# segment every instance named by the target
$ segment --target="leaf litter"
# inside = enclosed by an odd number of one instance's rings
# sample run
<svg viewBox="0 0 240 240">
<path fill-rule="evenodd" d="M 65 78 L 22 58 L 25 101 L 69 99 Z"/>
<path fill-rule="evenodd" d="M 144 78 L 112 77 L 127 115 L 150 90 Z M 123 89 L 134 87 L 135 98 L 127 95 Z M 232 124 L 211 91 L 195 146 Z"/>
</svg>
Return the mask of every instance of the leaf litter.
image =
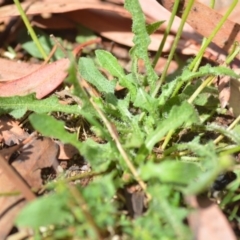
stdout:
<svg viewBox="0 0 240 240">
<path fill-rule="evenodd" d="M 19 186 L 24 182 L 29 191 L 34 190 L 35 194 L 44 186 L 41 174 L 42 169 L 53 166 L 56 172 L 62 171 L 57 160 L 68 160 L 78 153 L 78 148 L 60 142 L 56 143 L 52 138 L 31 136 L 19 126 L 19 122 L 2 114 L 0 121 L 1 135 L 0 141 L 3 147 L 0 151 L 1 160 L 8 162 L 11 170 L 15 170 L 11 174 L 18 176 L 17 180 L 13 179 L 7 169 L 1 165 L 0 174 L 0 188 L 2 193 L 15 193 L 15 196 L 5 196 L 0 198 L 0 230 L 0 238 L 6 238 L 14 225 L 14 220 L 17 214 L 31 197 Z M 72 1 L 66 4 L 59 0 L 57 1 L 43 1 L 30 4 L 27 13 L 32 16 L 32 23 L 39 27 L 47 29 L 66 29 L 75 28 L 77 24 L 81 24 L 93 30 L 104 37 L 126 46 L 132 46 L 131 19 L 129 13 L 119 5 L 114 5 L 111 0 L 104 3 L 97 0 L 79 3 Z M 70 62 L 69 58 L 64 58 L 44 66 L 36 64 L 27 69 L 25 63 L 10 62 L 0 58 L 1 63 L 0 72 L 1 76 L 0 97 L 21 96 L 36 92 L 36 99 L 44 98 L 55 91 L 57 87 L 67 78 Z M 188 204 L 197 210 L 198 217 L 188 216 L 189 223 L 196 238 L 201 239 L 227 239 L 236 239 L 228 222 L 219 207 L 213 203 L 209 209 L 203 209 L 201 202 L 197 205 L 195 196 Z M 214 24 L 219 21 L 220 14 L 196 2 L 195 10 L 200 14 L 197 19 L 191 11 L 189 19 L 189 25 L 187 25 L 178 46 L 179 53 L 186 54 L 196 54 L 200 48 L 201 38 L 198 33 L 208 37 L 211 32 Z M 120 198 L 125 195 L 128 212 L 134 219 L 142 216 L 147 207 L 146 197 L 138 185 L 125 187 L 123 194 L 119 193 Z M 222 106 L 228 105 L 236 118 L 239 114 L 238 100 L 239 96 L 239 80 L 229 78 L 225 81 L 220 81 L 219 96 Z M 240 26 L 236 23 L 228 21 L 228 27 L 221 29 L 214 41 L 221 49 L 212 46 L 207 50 L 217 58 L 221 56 L 224 60 L 231 43 L 225 46 L 224 36 L 228 36 L 233 26 Z M 168 20 L 170 15 L 163 6 L 169 9 L 165 4 L 160 5 L 155 1 L 149 1 L 148 7 L 143 7 L 146 2 L 140 1 L 146 16 L 147 23 L 164 18 Z M 0 8 L 0 20 L 4 22 L 19 14 L 15 6 L 10 4 Z M 151 43 L 148 50 L 158 50 L 159 40 L 163 38 L 163 32 L 167 24 L 163 24 L 157 32 L 151 36 Z M 173 26 L 171 35 L 169 35 L 163 51 L 169 53 L 179 25 L 179 18 Z M 161 58 L 155 70 L 161 72 L 166 62 L 166 58 Z M 236 31 L 235 37 L 231 41 L 238 40 L 240 31 Z M 102 44 L 113 44 L 105 38 Z M 90 88 L 89 84 L 83 81 L 83 87 Z M 66 98 L 71 98 L 71 95 L 64 95 L 64 101 L 68 102 Z M 116 94 L 126 88 L 116 88 Z M 177 68 L 176 64 L 169 72 L 174 72 Z M 23 144 L 24 140 L 31 138 L 29 143 Z M 207 19 L 204 14 L 211 15 L 215 16 Z M 43 13 L 47 13 L 50 17 L 42 17 Z M 60 24 L 56 24 L 56 19 L 61 19 Z M 126 51 L 120 44 L 120 50 Z M 144 72 L 144 63 L 140 72 Z M 29 6 L 28 1 L 22 5 Z M 120 4 L 124 1 L 114 1 Z M 71 104 L 77 101 L 71 99 Z M 77 175 L 80 168 L 77 166 Z M 217 225 L 212 227 L 211 222 Z M 200 19 L 205 19 L 203 24 Z M 125 59 L 122 64 L 127 64 Z M 98 91 L 93 95 L 98 96 Z M 236 20 L 232 16 L 232 21 Z M 190 20 L 194 17 L 194 22 Z M 160 10 L 163 15 L 159 14 Z"/>
</svg>

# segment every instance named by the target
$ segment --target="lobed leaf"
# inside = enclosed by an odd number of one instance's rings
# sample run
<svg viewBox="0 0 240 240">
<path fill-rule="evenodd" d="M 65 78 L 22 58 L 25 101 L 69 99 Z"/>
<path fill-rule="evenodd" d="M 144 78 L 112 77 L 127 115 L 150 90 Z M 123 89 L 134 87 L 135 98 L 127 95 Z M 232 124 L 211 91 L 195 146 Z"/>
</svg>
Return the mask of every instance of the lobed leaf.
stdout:
<svg viewBox="0 0 240 240">
<path fill-rule="evenodd" d="M 76 114 L 80 114 L 81 112 L 81 107 L 77 105 L 64 105 L 59 102 L 58 98 L 54 96 L 41 100 L 36 99 L 33 93 L 32 95 L 23 96 L 7 97 L 0 97 L 0 114 L 7 113 L 8 113 L 16 118 L 20 118 L 29 110 L 38 113 L 58 112 L 62 112 Z"/>
<path fill-rule="evenodd" d="M 159 27 L 166 21 L 158 21 L 151 24 L 148 24 L 146 27 L 146 29 L 149 35 L 150 35 L 155 32 L 155 31 L 159 29 Z"/>
<path fill-rule="evenodd" d="M 148 47 L 150 43 L 150 38 L 148 34 L 148 32 L 145 25 L 145 18 L 139 3 L 138 0 L 126 0 L 124 5 L 127 10 L 131 13 L 133 22 L 132 25 L 132 30 L 135 35 L 133 39 L 134 44 L 135 44 L 133 48 L 132 49 L 131 54 L 133 58 L 137 57 L 139 59 L 143 59 L 145 64 L 147 75 L 147 80 L 150 85 L 152 91 L 154 87 L 154 83 L 157 81 L 158 77 L 153 68 L 152 67 L 150 60 L 148 56 Z"/>
<path fill-rule="evenodd" d="M 79 59 L 78 65 L 81 76 L 87 81 L 93 85 L 98 89 L 98 91 L 104 94 L 114 93 L 115 85 L 116 84 L 112 81 L 110 81 L 104 77 L 96 67 L 93 61 L 93 60 L 83 57 Z"/>
<path fill-rule="evenodd" d="M 30 121 L 34 128 L 45 136 L 52 137 L 59 139 L 63 142 L 72 144 L 74 146 L 80 151 L 80 150 L 82 146 L 81 142 L 78 141 L 77 136 L 76 134 L 71 134 L 64 129 L 64 122 L 63 122 L 45 114 L 32 114 L 29 118 Z"/>
<path fill-rule="evenodd" d="M 199 118 L 195 110 L 190 104 L 185 101 L 179 106 L 173 106 L 169 114 L 168 118 L 159 123 L 159 124 L 156 130 L 151 133 L 146 140 L 146 147 L 150 150 L 152 149 L 157 142 L 161 140 L 168 131 L 177 129 L 178 128 L 183 125 L 190 125 L 194 123 L 198 123 L 199 122 Z"/>
<path fill-rule="evenodd" d="M 102 67 L 106 69 L 111 75 L 118 78 L 119 82 L 120 85 L 127 88 L 130 92 L 132 98 L 135 98 L 137 87 L 134 83 L 134 82 L 129 79 L 129 76 L 126 76 L 123 69 L 120 65 L 115 57 L 109 52 L 102 50 L 96 50 L 95 53 L 98 60 L 101 66 Z"/>
<path fill-rule="evenodd" d="M 164 160 L 163 162 L 159 164 L 155 164 L 151 162 L 149 162 L 143 166 L 141 168 L 141 176 L 144 180 L 148 180 L 152 178 L 157 178 L 162 182 L 173 183 L 181 185 L 187 185 L 192 181 L 195 179 L 198 174 L 202 173 L 201 169 L 195 164 L 171 160 Z"/>
<path fill-rule="evenodd" d="M 17 225 L 23 227 L 30 227 L 36 229 L 42 226 L 47 226 L 55 224 L 63 224 L 69 222 L 73 222 L 73 216 L 69 210 L 66 207 L 69 196 L 65 193 L 60 196 L 59 194 L 55 194 L 39 198 L 35 201 L 32 202 L 25 206 L 25 207 L 20 213 L 15 220 Z"/>
<path fill-rule="evenodd" d="M 151 113 L 154 113 L 155 110 L 157 105 L 157 101 L 156 99 L 151 97 L 148 93 L 141 88 L 139 88 L 137 92 L 136 98 L 134 102 L 134 106 L 146 110 Z"/>
</svg>

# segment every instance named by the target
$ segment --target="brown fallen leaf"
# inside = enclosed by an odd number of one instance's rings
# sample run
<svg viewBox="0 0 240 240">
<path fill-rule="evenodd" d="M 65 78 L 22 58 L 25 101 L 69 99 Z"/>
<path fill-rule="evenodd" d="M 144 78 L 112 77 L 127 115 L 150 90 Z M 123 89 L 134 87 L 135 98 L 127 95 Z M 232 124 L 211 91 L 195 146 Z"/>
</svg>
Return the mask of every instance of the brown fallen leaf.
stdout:
<svg viewBox="0 0 240 240">
<path fill-rule="evenodd" d="M 3 114 L 0 118 L 0 143 L 3 143 L 7 145 L 7 146 L 11 146 L 15 144 L 19 144 L 20 140 L 22 140 L 28 137 L 30 135 L 24 131 L 20 126 L 19 128 L 19 123 L 8 116 L 4 115 Z"/>
<path fill-rule="evenodd" d="M 209 37 L 212 32 L 222 18 L 222 15 L 216 11 L 210 8 L 205 5 L 195 1 L 189 14 L 187 21 L 197 32 L 206 37 Z M 213 40 L 214 43 L 224 50 L 229 51 L 231 47 L 235 41 L 240 41 L 240 25 L 236 23 L 229 20 L 226 21 L 217 34 Z M 171 12 L 174 2 L 173 0 L 161 0 L 163 6 Z M 188 0 L 183 0 L 178 10 L 178 17 L 183 13 L 184 9 L 188 3 Z M 201 20 L 204 19 L 204 22 Z"/>
<path fill-rule="evenodd" d="M 18 79 L 7 81 L 6 79 L 5 82 L 0 84 L 0 97 L 9 97 L 17 95 L 21 96 L 36 92 L 36 98 L 40 99 L 48 95 L 54 90 L 63 82 L 67 75 L 67 70 L 69 66 L 70 62 L 68 58 L 64 58 L 57 61 L 41 67 L 35 71 L 24 77 Z"/>
<path fill-rule="evenodd" d="M 232 114 L 234 117 L 238 117 L 240 114 L 240 104 L 239 106 L 240 100 L 240 80 L 238 79 L 232 78 L 228 76 L 227 76 L 220 78 L 220 80 L 218 82 L 219 98 L 221 106 L 222 107 L 226 107 L 228 103 L 229 110 Z M 235 73 L 240 74 L 240 69 L 234 69 Z"/>
<path fill-rule="evenodd" d="M 24 62 L 21 62 L 0 58 L 0 81 L 2 81 L 2 79 L 14 79 L 19 78 L 25 76 L 29 74 L 29 72 L 32 72 L 36 70 L 41 66 L 40 64 L 36 64 Z"/>
<path fill-rule="evenodd" d="M 41 173 L 41 169 L 52 166 L 52 165 L 56 164 L 56 158 L 58 154 L 58 145 L 49 138 L 38 138 L 27 144 L 21 150 L 19 155 L 12 164 L 13 169 L 15 169 L 21 176 L 31 188 L 38 189 L 42 186 Z M 24 197 L 21 193 L 21 191 L 19 196 L 19 182 L 15 183 L 12 178 L 9 178 L 9 175 L 5 172 L 6 170 L 1 167 L 0 172 L 0 187 L 1 193 L 18 193 L 17 195 L 7 196 L 0 196 L 0 239 L 5 239 L 9 232 L 13 226 L 13 221 L 15 217 L 20 210 L 25 205 L 26 201 Z"/>
<path fill-rule="evenodd" d="M 56 143 L 60 146 L 58 147 L 60 147 L 58 159 L 61 160 L 68 160 L 72 158 L 75 154 L 79 153 L 78 149 L 77 149 L 73 146 L 70 144 L 66 144 L 59 142 Z"/>
<path fill-rule="evenodd" d="M 240 17 L 239 13 L 240 9 L 240 1 L 237 6 L 236 6 L 232 12 L 229 17 L 230 20 L 239 24 L 240 24 Z M 224 15 L 229 8 L 230 3 L 231 5 L 232 0 L 228 0 L 230 1 L 224 1 L 228 3 L 228 5 L 224 7 L 219 9 L 218 11 L 223 15 Z"/>
<path fill-rule="evenodd" d="M 61 14 L 61 18 L 66 18 L 69 23 L 69 18 L 72 23 L 84 25 L 84 26 L 93 30 L 106 38 L 111 40 L 117 43 L 125 45 L 131 47 L 134 45 L 132 40 L 134 36 L 131 30 L 131 24 L 130 17 L 126 18 L 117 13 L 113 12 L 112 14 L 107 14 L 104 11 L 82 10 L 78 11 L 63 13 Z M 180 39 L 177 48 L 178 51 L 184 54 L 195 54 L 199 51 L 200 45 L 195 43 L 192 39 Z M 33 22 L 35 26 L 43 28 L 49 28 L 53 29 L 60 28 L 55 23 L 60 16 L 53 16 L 49 19 L 45 19 L 41 16 L 37 16 L 33 18 Z M 153 51 L 157 51 L 159 45 L 163 38 L 163 33 L 159 30 L 150 36 L 151 42 L 148 49 Z M 170 50 L 174 40 L 174 35 L 169 35 L 163 49 L 164 52 L 168 52 Z M 95 22 L 99 22 L 96 26 Z M 148 23 L 153 21 L 148 20 Z M 63 26 L 68 26 L 67 23 Z"/>
<path fill-rule="evenodd" d="M 198 197 L 192 196 L 187 198 L 187 201 L 190 206 L 194 208 L 192 212 L 188 217 L 189 223 L 191 228 L 194 235 L 193 239 L 202 240 L 214 239 L 219 240 L 237 240 L 237 239 L 229 223 L 224 215 L 218 206 L 210 201 L 207 197 Z"/>
<path fill-rule="evenodd" d="M 25 2 L 21 3 L 22 8 L 25 9 L 27 14 L 35 15 L 36 14 L 58 13 L 67 12 L 73 11 L 79 9 L 86 9 L 90 8 L 101 9 L 106 9 L 113 8 L 107 4 L 102 3 L 98 0 L 92 0 L 82 1 L 68 0 L 67 4 L 66 1 L 62 0 L 41 0 L 43 1 L 38 1 L 34 2 L 30 5 L 29 2 Z M 6 18 L 7 17 L 19 16 L 19 12 L 15 4 L 10 4 L 0 8 L 0 19 Z"/>
<path fill-rule="evenodd" d="M 214 5 L 214 9 L 218 11 L 221 10 L 228 8 L 230 8 L 228 7 L 232 4 L 233 0 L 217 0 L 219 1 L 215 1 Z M 200 2 L 209 7 L 211 3 L 211 0 L 198 0 L 198 2 Z"/>
<path fill-rule="evenodd" d="M 32 93 L 36 93 L 36 98 L 40 99 L 48 95 L 60 85 L 65 79 L 67 75 L 67 71 L 70 65 L 70 61 L 68 58 L 64 58 L 50 64 L 41 66 L 40 68 L 26 76 L 14 80 L 10 80 L 4 79 L 4 83 L 0 83 L 0 97 L 9 97 L 17 95 L 22 96 Z M 102 40 L 100 38 L 96 38 L 88 41 L 77 46 L 73 51 L 75 57 L 84 47 L 94 43 L 98 43 Z M 89 86 L 86 81 L 82 80 L 80 84 L 84 84 L 88 87 Z"/>
<path fill-rule="evenodd" d="M 95 0 L 93 1 L 82 2 L 78 1 L 78 2 L 72 0 L 66 5 L 64 0 L 52 1 L 44 0 L 32 4 L 27 11 L 27 14 L 32 15 L 40 15 L 33 18 L 32 23 L 37 26 L 43 28 L 50 28 L 54 29 L 63 28 L 72 28 L 77 24 L 81 24 L 95 31 L 101 35 L 118 43 L 133 47 L 133 35 L 131 31 L 131 17 L 128 11 L 121 6 L 111 4 Z M 198 44 L 201 44 L 201 40 L 192 29 L 190 26 L 185 26 L 184 35 L 186 39 L 181 39 L 177 49 L 185 54 L 196 54 L 199 50 L 199 45 L 196 45 L 192 40 L 197 40 Z M 154 0 L 149 0 L 147 7 L 143 7 L 143 10 L 146 14 L 146 18 L 147 24 L 157 20 L 162 20 L 166 21 L 169 19 L 170 13 Z M 156 33 L 151 35 L 151 43 L 148 50 L 156 51 L 163 37 L 162 31 L 165 29 L 166 24 L 162 24 L 161 31 L 157 31 Z M 8 5 L 0 9 L 0 20 L 12 16 L 18 16 L 19 14 L 15 6 L 16 5 Z M 175 36 L 169 35 L 163 50 L 166 52 L 170 50 Z M 172 32 L 176 32 L 180 22 L 178 18 L 178 22 L 174 23 Z M 51 17 L 45 18 L 39 14 L 54 13 Z M 23 8 L 27 6 L 27 3 L 22 3 Z M 154 14 L 148 10 L 149 9 L 154 9 Z M 61 18 L 61 24 L 56 24 L 59 20 Z M 141 4 L 145 3 L 141 0 Z"/>
</svg>

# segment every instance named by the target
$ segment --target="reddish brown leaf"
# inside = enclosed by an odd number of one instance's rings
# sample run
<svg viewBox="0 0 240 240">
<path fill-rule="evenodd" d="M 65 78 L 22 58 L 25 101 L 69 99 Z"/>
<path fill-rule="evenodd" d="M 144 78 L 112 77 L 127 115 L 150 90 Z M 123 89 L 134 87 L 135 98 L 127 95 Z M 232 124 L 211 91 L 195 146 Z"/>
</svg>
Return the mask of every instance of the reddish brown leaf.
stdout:
<svg viewBox="0 0 240 240">
<path fill-rule="evenodd" d="M 60 15 L 52 15 L 51 18 L 46 18 L 39 16 L 34 17 L 33 24 L 43 28 L 73 28 L 75 23 L 81 24 L 99 33 L 99 34 L 116 42 L 122 44 L 129 46 L 133 46 L 133 35 L 131 31 L 131 17 L 128 11 L 124 10 L 123 6 L 118 6 L 97 1 L 78 2 L 69 0 L 67 5 L 64 0 L 56 1 L 42 0 L 31 5 L 26 14 L 57 13 L 63 13 Z M 183 36 L 186 39 L 181 39 L 179 43 L 178 50 L 185 54 L 196 54 L 200 47 L 194 43 L 191 39 L 197 40 L 200 44 L 200 39 L 189 26 L 185 26 Z M 150 0 L 147 8 L 143 6 L 143 9 L 146 14 L 146 18 L 147 24 L 157 20 L 162 20 L 166 21 L 169 19 L 170 13 L 154 0 Z M 14 5 L 8 5 L 0 9 L 0 19 L 6 17 L 20 15 Z M 157 31 L 156 33 L 151 35 L 151 43 L 148 50 L 157 50 L 163 36 L 162 31 Z M 163 50 L 166 52 L 170 50 L 174 39 L 174 36 L 169 35 Z M 180 19 L 176 20 L 173 26 L 172 32 L 176 32 L 179 26 Z M 59 20 L 61 18 L 61 24 L 56 24 Z M 27 3 L 23 3 L 23 7 L 26 7 Z M 140 2 L 144 5 L 144 0 Z M 163 31 L 166 27 L 162 27 Z"/>
<path fill-rule="evenodd" d="M 194 239 L 203 240 L 209 239 L 224 240 L 235 240 L 237 239 L 234 234 L 232 229 L 229 224 L 226 218 L 218 206 L 210 201 L 207 197 L 199 197 L 197 198 L 193 196 L 188 198 L 188 202 L 194 209 L 188 218 L 190 226 L 194 234 Z"/>
<path fill-rule="evenodd" d="M 0 142 L 4 142 L 6 145 L 11 146 L 15 144 L 19 144 L 19 140 L 22 140 L 28 137 L 29 134 L 24 131 L 23 130 L 20 126 L 19 128 L 19 123 L 15 120 L 14 120 L 7 116 L 1 116 L 0 121 Z"/>
<path fill-rule="evenodd" d="M 31 187 L 37 190 L 42 186 L 41 173 L 41 168 L 49 167 L 56 164 L 56 158 L 58 154 L 58 148 L 57 144 L 53 142 L 50 138 L 39 138 L 25 145 L 21 151 L 19 156 L 15 160 L 12 164 L 13 168 L 17 171 L 28 184 Z M 5 239 L 7 235 L 11 229 L 13 225 L 13 220 L 17 214 L 25 204 L 24 195 L 20 194 L 20 195 L 4 197 L 0 197 L 0 239 Z M 8 176 L 6 169 L 0 168 L 0 185 L 1 193 L 19 192 L 19 182 L 13 182 L 13 179 Z"/>
<path fill-rule="evenodd" d="M 4 81 L 4 79 L 14 79 L 22 77 L 29 74 L 29 72 L 32 72 L 38 69 L 41 66 L 38 64 L 36 64 L 24 62 L 18 62 L 11 60 L 0 58 L 0 81 Z"/>
<path fill-rule="evenodd" d="M 223 16 L 216 11 L 196 1 L 195 1 L 188 17 L 187 21 L 194 29 L 205 37 L 209 37 L 212 32 Z M 228 52 L 235 41 L 240 41 L 240 25 L 229 20 L 227 20 L 212 41 L 216 44 Z M 163 0 L 162 3 L 164 7 L 171 11 L 174 1 L 172 0 Z M 183 13 L 184 9 L 188 3 L 188 0 L 180 2 L 182 3 L 178 11 L 179 17 Z"/>
<path fill-rule="evenodd" d="M 75 154 L 79 153 L 79 152 L 75 147 L 70 144 L 64 144 L 60 142 L 58 142 L 59 148 L 60 146 L 59 154 L 58 158 L 61 160 L 68 160 L 72 158 Z"/>
<path fill-rule="evenodd" d="M 13 80 L 0 84 L 0 96 L 4 97 L 8 97 L 18 95 L 23 96 L 35 92 L 38 99 L 40 99 L 44 97 L 50 93 L 63 82 L 67 75 L 67 70 L 70 63 L 69 59 L 65 58 L 41 67 L 35 71 L 24 77 L 17 79 Z"/>
<path fill-rule="evenodd" d="M 92 0 L 82 1 L 68 0 L 67 4 L 65 0 L 43 0 L 41 1 L 37 1 L 30 4 L 28 3 L 30 2 L 25 2 L 21 3 L 22 9 L 26 9 L 26 13 L 29 14 L 33 15 L 38 14 L 57 13 L 68 12 L 81 9 L 101 9 L 110 10 L 114 8 L 112 5 L 106 4 L 98 0 Z M 7 5 L 0 8 L 0 18 L 3 18 L 15 16 L 19 16 L 19 12 L 15 4 L 9 4 L 11 5 Z M 115 8 L 118 9 L 117 5 Z"/>
</svg>

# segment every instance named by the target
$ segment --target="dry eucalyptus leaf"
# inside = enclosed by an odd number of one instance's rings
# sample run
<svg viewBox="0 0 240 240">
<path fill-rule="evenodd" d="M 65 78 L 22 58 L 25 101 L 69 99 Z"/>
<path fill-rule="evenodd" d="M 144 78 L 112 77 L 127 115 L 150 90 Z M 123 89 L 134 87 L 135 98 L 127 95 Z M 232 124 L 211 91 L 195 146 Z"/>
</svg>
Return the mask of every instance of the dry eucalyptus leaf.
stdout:
<svg viewBox="0 0 240 240">
<path fill-rule="evenodd" d="M 203 240 L 213 239 L 220 240 L 235 240 L 237 239 L 228 221 L 218 206 L 210 201 L 206 196 L 198 197 L 192 196 L 187 198 L 188 204 L 194 209 L 190 215 L 188 216 L 188 220 L 191 228 L 194 235 L 194 239 Z"/>
<path fill-rule="evenodd" d="M 25 62 L 16 61 L 0 58 L 0 82 L 3 81 L 5 80 L 3 79 L 15 79 L 29 74 L 29 72 L 32 72 L 36 70 L 40 67 L 40 64 L 36 64 Z"/>
<path fill-rule="evenodd" d="M 70 64 L 70 59 L 64 58 L 57 61 L 44 66 L 39 67 L 38 69 L 23 77 L 12 80 L 9 79 L 9 81 L 5 80 L 5 83 L 0 84 L 0 96 L 5 97 L 9 97 L 17 95 L 22 96 L 32 93 L 36 92 L 36 98 L 40 99 L 48 95 L 54 90 L 63 82 L 67 75 L 67 70 Z"/>
<path fill-rule="evenodd" d="M 195 0 L 193 6 L 188 16 L 187 21 L 197 32 L 206 37 L 210 36 L 213 30 L 222 18 L 222 15 L 216 11 L 202 4 Z M 216 45 L 225 50 L 229 52 L 231 48 L 235 41 L 240 41 L 240 25 L 227 19 L 214 38 L 213 41 Z M 161 0 L 164 7 L 171 11 L 173 6 L 174 2 L 173 0 Z M 184 7 L 188 4 L 189 0 L 183 0 L 177 13 L 180 17 L 183 12 Z M 204 19 L 204 21 L 201 20 Z"/>
<path fill-rule="evenodd" d="M 29 143 L 24 146 L 20 152 L 19 156 L 15 159 L 12 165 L 15 169 L 22 177 L 28 184 L 31 188 L 37 189 L 42 186 L 41 169 L 52 166 L 52 165 L 56 165 L 59 148 L 57 144 L 53 140 L 49 138 L 38 138 Z M 13 221 L 18 212 L 22 209 L 26 202 L 22 194 L 18 195 L 0 197 L 0 239 L 5 239 L 9 232 L 13 226 Z M 0 169 L 0 187 L 1 193 L 8 193 L 19 192 L 18 186 L 12 182 L 4 171 L 4 169 Z"/>
</svg>

